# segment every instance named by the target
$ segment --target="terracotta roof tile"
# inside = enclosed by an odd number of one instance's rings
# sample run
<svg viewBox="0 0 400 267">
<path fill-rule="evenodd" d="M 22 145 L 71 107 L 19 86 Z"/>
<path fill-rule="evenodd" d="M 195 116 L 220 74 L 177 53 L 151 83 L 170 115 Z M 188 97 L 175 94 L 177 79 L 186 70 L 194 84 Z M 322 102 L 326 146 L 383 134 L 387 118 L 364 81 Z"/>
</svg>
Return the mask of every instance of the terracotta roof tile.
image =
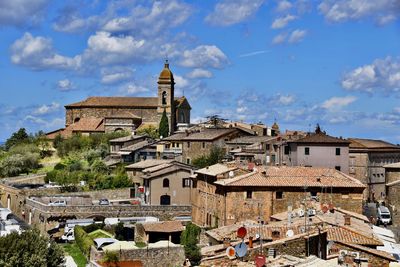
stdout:
<svg viewBox="0 0 400 267">
<path fill-rule="evenodd" d="M 207 128 L 200 131 L 197 131 L 185 133 L 180 133 L 174 134 L 168 137 L 162 140 L 173 141 L 211 141 L 222 137 L 235 131 L 237 131 L 237 129 L 233 128 Z"/>
<path fill-rule="evenodd" d="M 397 146 L 388 142 L 381 140 L 368 139 L 354 138 L 349 138 L 349 141 L 351 141 L 349 148 L 352 149 L 396 149 L 400 150 L 400 146 Z"/>
<path fill-rule="evenodd" d="M 290 142 L 297 143 L 316 143 L 335 144 L 350 144 L 350 141 L 343 139 L 327 135 L 323 133 L 319 133 L 317 134 L 312 134 L 294 141 L 290 141 Z"/>
<path fill-rule="evenodd" d="M 302 187 L 306 186 L 311 187 L 337 187 L 341 188 L 346 187 L 366 188 L 361 182 L 354 178 L 339 171 L 333 169 L 325 168 L 297 167 L 268 167 L 265 173 L 259 172 L 254 172 L 230 179 L 226 179 L 214 182 L 217 184 L 228 186 L 252 186 L 275 187 Z"/>
<path fill-rule="evenodd" d="M 349 247 L 353 248 L 356 250 L 364 251 L 364 252 L 375 255 L 379 257 L 385 258 L 395 262 L 396 260 L 392 255 L 384 251 L 382 251 L 375 249 L 369 248 L 361 245 L 348 243 L 339 241 L 337 241 L 337 242 Z"/>
<path fill-rule="evenodd" d="M 90 97 L 85 100 L 67 105 L 64 107 L 121 107 L 157 107 L 158 103 L 158 97 Z"/>
<path fill-rule="evenodd" d="M 176 232 L 180 232 L 184 230 L 184 227 L 180 221 L 165 221 L 161 222 L 149 223 L 144 223 L 143 226 L 146 232 L 163 232 L 167 233 Z"/>
<path fill-rule="evenodd" d="M 328 235 L 327 239 L 331 241 L 340 241 L 346 243 L 357 244 L 361 245 L 382 246 L 383 244 L 379 239 L 375 238 L 372 236 L 368 236 L 347 228 L 346 227 L 342 227 L 338 226 L 340 227 L 332 227 L 328 228 Z"/>
</svg>

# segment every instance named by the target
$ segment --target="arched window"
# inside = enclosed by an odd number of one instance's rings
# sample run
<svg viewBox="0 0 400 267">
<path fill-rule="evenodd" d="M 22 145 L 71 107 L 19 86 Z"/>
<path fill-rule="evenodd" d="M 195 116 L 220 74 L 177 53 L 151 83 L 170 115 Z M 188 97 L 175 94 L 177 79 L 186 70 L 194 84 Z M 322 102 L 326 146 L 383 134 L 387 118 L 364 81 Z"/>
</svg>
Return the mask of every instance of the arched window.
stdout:
<svg viewBox="0 0 400 267">
<path fill-rule="evenodd" d="M 113 131 L 115 132 L 119 132 L 124 130 L 121 128 L 117 128 Z"/>
<path fill-rule="evenodd" d="M 74 119 L 74 123 L 76 123 L 80 121 L 80 118 L 78 117 Z"/>
<path fill-rule="evenodd" d="M 170 179 L 167 178 L 163 179 L 163 186 L 164 188 L 168 188 L 169 186 L 169 180 Z"/>
<path fill-rule="evenodd" d="M 170 205 L 171 201 L 171 197 L 168 195 L 163 195 L 161 196 L 160 197 L 160 205 Z"/>
<path fill-rule="evenodd" d="M 166 105 L 167 103 L 167 98 L 166 100 L 167 93 L 164 91 L 162 94 L 162 105 Z"/>
</svg>

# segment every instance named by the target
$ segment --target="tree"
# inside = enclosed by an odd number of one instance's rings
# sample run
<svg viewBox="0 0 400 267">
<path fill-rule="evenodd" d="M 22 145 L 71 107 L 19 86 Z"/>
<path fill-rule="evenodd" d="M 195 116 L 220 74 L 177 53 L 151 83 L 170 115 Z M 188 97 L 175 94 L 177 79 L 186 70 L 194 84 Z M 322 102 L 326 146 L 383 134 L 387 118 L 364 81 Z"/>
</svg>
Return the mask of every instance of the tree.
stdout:
<svg viewBox="0 0 400 267">
<path fill-rule="evenodd" d="M 181 243 L 184 247 L 186 257 L 191 261 L 192 265 L 197 265 L 199 262 L 201 258 L 200 248 L 197 246 L 198 240 L 199 242 L 199 237 L 201 230 L 198 226 L 192 223 L 190 223 L 186 225 L 186 229 L 182 232 L 181 237 Z"/>
<path fill-rule="evenodd" d="M 0 237 L 0 266 L 9 267 L 17 266 L 24 267 L 56 267 L 64 265 L 64 254 L 61 247 L 53 241 L 49 240 L 47 237 L 41 236 L 39 230 L 28 230 L 19 234 L 15 232 L 3 237 Z"/>
<path fill-rule="evenodd" d="M 211 149 L 210 153 L 207 155 L 203 155 L 199 157 L 194 159 L 192 163 L 195 166 L 199 168 L 203 168 L 208 166 L 213 165 L 220 162 L 223 158 L 225 154 L 224 150 L 221 147 L 215 146 L 214 145 Z"/>
<path fill-rule="evenodd" d="M 139 129 L 135 132 L 139 135 L 147 135 L 152 138 L 155 139 L 157 139 L 159 136 L 158 130 L 155 126 L 151 125 L 144 125 L 146 126 L 141 127 L 143 126 L 139 127 Z"/>
<path fill-rule="evenodd" d="M 23 143 L 27 143 L 31 140 L 29 140 L 29 136 L 27 133 L 25 128 L 20 128 L 18 131 L 13 133 L 10 138 L 6 140 L 5 147 L 6 150 L 9 150 L 12 146 Z"/>
<path fill-rule="evenodd" d="M 115 252 L 110 251 L 106 250 L 102 259 L 102 262 L 107 264 L 105 265 L 110 267 L 114 265 L 116 267 L 118 267 L 119 257 L 117 253 Z"/>
<path fill-rule="evenodd" d="M 159 133 L 160 137 L 167 137 L 169 134 L 169 126 L 168 119 L 166 114 L 166 110 L 164 109 L 159 126 Z"/>
</svg>

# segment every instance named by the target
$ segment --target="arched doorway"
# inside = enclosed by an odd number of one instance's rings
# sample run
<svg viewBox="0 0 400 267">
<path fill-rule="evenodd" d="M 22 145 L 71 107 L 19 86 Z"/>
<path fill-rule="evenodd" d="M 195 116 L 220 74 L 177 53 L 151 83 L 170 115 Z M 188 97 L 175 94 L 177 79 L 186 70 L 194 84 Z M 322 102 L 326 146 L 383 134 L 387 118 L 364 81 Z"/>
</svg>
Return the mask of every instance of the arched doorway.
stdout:
<svg viewBox="0 0 400 267">
<path fill-rule="evenodd" d="M 170 205 L 170 196 L 168 195 L 164 195 L 160 196 L 160 205 Z"/>
</svg>

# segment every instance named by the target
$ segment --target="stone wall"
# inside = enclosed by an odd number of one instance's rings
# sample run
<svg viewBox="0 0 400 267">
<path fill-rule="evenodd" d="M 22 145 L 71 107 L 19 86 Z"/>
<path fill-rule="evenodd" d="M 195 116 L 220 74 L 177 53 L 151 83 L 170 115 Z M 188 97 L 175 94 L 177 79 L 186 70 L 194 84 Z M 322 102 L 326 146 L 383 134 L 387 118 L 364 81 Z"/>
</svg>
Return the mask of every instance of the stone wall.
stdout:
<svg viewBox="0 0 400 267">
<path fill-rule="evenodd" d="M 389 267 L 390 262 L 388 259 L 369 253 L 359 250 L 356 249 L 352 247 L 347 246 L 343 244 L 337 243 L 333 244 L 333 248 L 337 251 L 343 250 L 347 250 L 349 252 L 359 252 L 360 254 L 360 258 L 367 258 L 369 266 Z M 348 258 L 346 259 L 351 261 L 353 260 Z M 355 266 L 357 265 L 352 265 Z"/>
<path fill-rule="evenodd" d="M 156 107 L 152 108 L 140 108 L 136 107 L 130 108 L 111 108 L 113 107 L 107 108 L 90 108 L 92 107 L 86 108 L 75 107 L 73 108 L 70 107 L 66 109 L 66 125 L 72 124 L 76 118 L 93 117 L 100 118 L 104 118 L 108 116 L 112 116 L 125 113 L 130 113 L 137 117 L 142 118 L 142 122 L 158 122 L 159 115 L 158 115 Z"/>
<path fill-rule="evenodd" d="M 400 226 L 400 184 L 393 184 L 395 185 L 387 186 L 386 189 L 387 195 L 386 200 L 386 204 L 389 208 L 391 212 L 392 218 L 392 222 L 395 227 Z"/>
<path fill-rule="evenodd" d="M 141 261 L 143 264 L 143 266 L 163 266 L 167 267 L 182 266 L 185 260 L 184 246 L 175 247 L 151 248 L 145 248 L 130 250 L 121 250 L 117 252 L 120 261 L 137 260 Z M 90 261 L 98 261 L 102 259 L 104 252 L 102 251 L 98 251 L 92 246 L 90 254 Z"/>
</svg>

